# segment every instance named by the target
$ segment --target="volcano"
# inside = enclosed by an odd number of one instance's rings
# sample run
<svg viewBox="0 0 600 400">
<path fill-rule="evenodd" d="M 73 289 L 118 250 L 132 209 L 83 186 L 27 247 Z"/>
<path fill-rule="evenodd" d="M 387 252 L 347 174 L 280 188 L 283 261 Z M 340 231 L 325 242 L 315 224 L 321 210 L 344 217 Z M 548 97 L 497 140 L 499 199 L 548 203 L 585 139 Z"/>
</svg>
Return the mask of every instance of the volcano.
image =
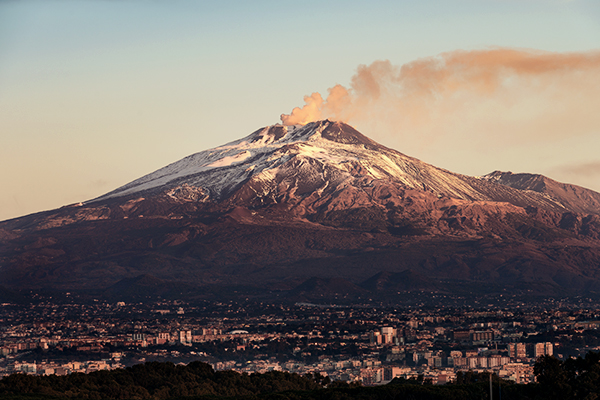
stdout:
<svg viewBox="0 0 600 400">
<path fill-rule="evenodd" d="M 376 143 L 347 124 L 325 120 L 297 126 L 276 125 L 262 128 L 241 139 L 219 147 L 193 154 L 95 199 L 83 203 L 0 222 L 0 284 L 8 288 L 98 292 L 113 296 L 126 296 L 128 292 L 172 296 L 292 296 L 301 292 L 303 300 L 336 296 L 346 299 L 397 296 L 416 290 L 449 293 L 536 293 L 547 296 L 600 292 L 600 193 L 538 175 L 496 171 L 481 177 L 461 175 L 431 165 Z"/>
</svg>

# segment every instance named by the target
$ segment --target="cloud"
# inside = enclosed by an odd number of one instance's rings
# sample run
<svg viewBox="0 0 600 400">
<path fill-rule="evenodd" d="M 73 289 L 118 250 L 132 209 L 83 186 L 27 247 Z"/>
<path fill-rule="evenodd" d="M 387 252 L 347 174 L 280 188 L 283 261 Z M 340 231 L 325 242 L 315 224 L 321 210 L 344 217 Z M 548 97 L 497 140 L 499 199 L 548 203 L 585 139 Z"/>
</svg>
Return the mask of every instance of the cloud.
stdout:
<svg viewBox="0 0 600 400">
<path fill-rule="evenodd" d="M 304 97 L 305 105 L 280 116 L 284 125 L 301 124 L 325 118 L 344 121 L 368 130 L 378 137 L 388 135 L 420 141 L 422 145 L 434 141 L 437 137 L 450 135 L 486 139 L 497 137 L 504 141 L 533 141 L 600 132 L 600 55 L 599 51 L 562 53 L 506 48 L 494 48 L 485 50 L 465 51 L 459 50 L 417 60 L 398 66 L 386 61 L 376 61 L 369 65 L 359 66 L 348 87 L 337 85 L 329 89 L 326 98 L 317 93 Z"/>
</svg>

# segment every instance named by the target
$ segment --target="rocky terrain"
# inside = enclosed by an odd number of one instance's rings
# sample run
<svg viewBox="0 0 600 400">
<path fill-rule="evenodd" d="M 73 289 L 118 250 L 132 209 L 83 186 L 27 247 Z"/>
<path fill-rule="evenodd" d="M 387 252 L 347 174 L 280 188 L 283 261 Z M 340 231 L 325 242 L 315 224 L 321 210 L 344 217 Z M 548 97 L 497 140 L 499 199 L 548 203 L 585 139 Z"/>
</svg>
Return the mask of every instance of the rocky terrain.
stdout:
<svg viewBox="0 0 600 400">
<path fill-rule="evenodd" d="M 321 121 L 301 126 L 269 126 L 237 141 L 192 155 L 93 200 L 87 202 L 0 222 L 0 284 L 11 289 L 44 289 L 92 292 L 107 296 L 271 296 L 296 300 L 385 298 L 412 291 L 430 291 L 442 293 L 530 293 L 548 295 L 571 295 L 600 293 L 600 194 L 581 187 L 557 182 L 543 176 L 496 171 L 482 177 L 471 177 L 440 169 L 376 143 L 344 123 Z"/>
</svg>

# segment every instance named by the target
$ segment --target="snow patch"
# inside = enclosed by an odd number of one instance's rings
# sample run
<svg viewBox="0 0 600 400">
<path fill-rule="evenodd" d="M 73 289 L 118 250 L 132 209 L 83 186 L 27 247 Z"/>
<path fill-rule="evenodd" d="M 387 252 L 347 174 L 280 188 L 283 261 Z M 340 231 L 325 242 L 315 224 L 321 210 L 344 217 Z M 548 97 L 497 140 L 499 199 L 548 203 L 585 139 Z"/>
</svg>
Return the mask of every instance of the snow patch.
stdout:
<svg viewBox="0 0 600 400">
<path fill-rule="evenodd" d="M 229 166 L 233 164 L 242 162 L 252 155 L 248 150 L 243 152 L 236 155 L 225 157 L 221 159 L 211 163 L 206 166 L 209 167 L 215 168 Z"/>
</svg>

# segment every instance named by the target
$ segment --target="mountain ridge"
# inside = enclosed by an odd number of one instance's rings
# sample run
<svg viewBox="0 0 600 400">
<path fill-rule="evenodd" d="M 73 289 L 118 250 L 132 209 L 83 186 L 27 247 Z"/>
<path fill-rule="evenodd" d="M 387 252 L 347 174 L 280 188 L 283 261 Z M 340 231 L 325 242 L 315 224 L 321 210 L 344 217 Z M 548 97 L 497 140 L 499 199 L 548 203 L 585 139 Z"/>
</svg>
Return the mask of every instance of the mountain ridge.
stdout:
<svg viewBox="0 0 600 400">
<path fill-rule="evenodd" d="M 493 180 L 503 185 L 522 190 L 531 190 L 540 193 L 545 193 L 567 208 L 571 211 L 583 213 L 591 213 L 598 214 L 600 209 L 600 193 L 585 188 L 577 185 L 562 183 L 540 174 L 519 173 L 515 174 L 510 172 L 495 171 L 484 176 L 487 179 Z M 583 198 L 585 203 L 577 202 Z"/>
</svg>

